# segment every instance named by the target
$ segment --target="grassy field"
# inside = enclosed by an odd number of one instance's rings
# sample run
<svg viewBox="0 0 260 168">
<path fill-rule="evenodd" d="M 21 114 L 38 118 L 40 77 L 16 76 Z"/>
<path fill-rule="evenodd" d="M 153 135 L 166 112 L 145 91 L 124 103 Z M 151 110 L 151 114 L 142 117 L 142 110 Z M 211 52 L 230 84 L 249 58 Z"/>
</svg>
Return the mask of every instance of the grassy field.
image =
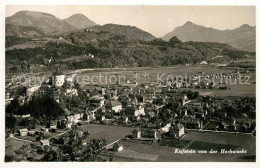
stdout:
<svg viewBox="0 0 260 168">
<path fill-rule="evenodd" d="M 208 133 L 192 132 L 188 132 L 181 141 L 191 141 L 183 149 L 188 149 L 194 146 L 200 145 L 200 149 L 204 148 L 205 150 L 216 149 L 218 150 L 220 148 L 229 150 L 230 149 L 237 149 L 235 150 L 243 149 L 247 150 L 247 154 L 222 154 L 218 153 L 214 154 L 198 154 L 200 153 L 192 154 L 185 154 L 175 153 L 175 147 L 169 146 L 162 146 L 158 143 L 154 143 L 150 145 L 141 144 L 137 143 L 123 142 L 124 146 L 128 146 L 127 148 L 135 151 L 140 153 L 155 154 L 160 155 L 156 161 L 160 161 L 164 162 L 168 161 L 179 162 L 185 162 L 190 161 L 195 162 L 204 161 L 208 162 L 212 161 L 221 162 L 240 161 L 242 162 L 255 161 L 255 148 L 256 150 L 255 142 L 255 138 L 250 135 L 245 135 L 214 133 Z M 124 158 L 116 158 L 117 161 L 124 161 Z M 130 161 L 139 161 L 133 159 Z"/>
<path fill-rule="evenodd" d="M 255 138 L 250 135 L 246 134 L 230 134 L 222 133 L 200 132 L 189 132 L 180 140 L 184 146 L 183 145 L 184 149 L 188 149 L 195 145 L 196 147 L 199 143 L 201 148 L 205 148 L 205 150 L 212 149 L 217 149 L 221 148 L 229 150 L 230 149 L 234 149 L 238 150 L 243 149 L 247 150 L 247 154 L 219 154 L 221 153 L 213 154 L 183 154 L 175 153 L 176 143 L 168 142 L 171 140 L 167 138 L 167 141 L 162 141 L 162 143 L 145 144 L 139 143 L 134 143 L 130 141 L 121 141 L 125 150 L 119 153 L 114 156 L 113 161 L 128 161 L 132 162 L 137 161 L 160 161 L 164 162 L 169 161 L 177 162 L 194 161 L 196 162 L 201 161 L 221 161 L 225 162 L 234 161 L 240 161 L 245 162 L 250 161 L 254 161 L 256 145 Z M 100 125 L 90 124 L 81 128 L 90 132 L 89 139 L 96 138 L 106 138 L 108 143 L 108 144 L 127 135 L 131 134 L 131 131 L 135 128 Z"/>
<path fill-rule="evenodd" d="M 136 73 L 140 74 L 137 79 L 138 84 L 144 83 L 148 83 L 152 81 L 156 81 L 158 76 L 163 80 L 170 76 L 175 77 L 181 75 L 184 79 L 186 76 L 198 74 L 198 72 L 205 72 L 206 74 L 225 73 L 230 73 L 234 72 L 234 69 L 229 69 L 219 68 L 215 66 L 182 66 L 180 67 L 168 67 L 158 68 L 127 70 L 123 71 L 105 72 L 91 72 L 80 74 L 78 79 L 79 83 L 84 84 L 92 83 L 96 84 L 100 83 L 104 84 L 115 83 L 115 78 L 120 81 L 124 81 L 124 79 L 136 80 L 135 75 Z M 231 88 L 230 90 L 208 89 L 191 89 L 192 90 L 200 92 L 202 94 L 221 96 L 249 96 L 254 97 L 256 93 L 256 84 L 239 84 L 237 79 L 237 84 L 230 84 L 230 82 L 236 82 L 232 78 L 231 81 L 229 79 L 227 82 L 227 86 Z M 240 74 L 243 76 L 250 76 L 248 83 L 255 82 L 255 73 L 251 73 L 249 74 Z M 214 82 L 219 83 L 221 79 L 214 79 Z M 148 74 L 149 78 L 144 77 L 145 74 Z M 88 79 L 85 76 L 85 81 L 82 77 L 87 75 Z M 242 83 L 245 83 L 245 80 L 243 78 Z M 226 82 L 223 78 L 223 83 Z M 101 78 L 97 77 L 101 75 Z"/>
<path fill-rule="evenodd" d="M 194 141 L 189 147 L 188 145 L 188 149 L 203 150 L 205 150 L 210 151 L 211 149 L 216 150 L 220 152 L 220 149 L 230 149 L 234 150 L 239 146 L 231 145 L 221 144 L 206 142 Z"/>
<path fill-rule="evenodd" d="M 171 147 L 182 148 L 186 146 L 190 141 L 188 140 L 183 140 L 173 139 L 175 138 L 168 139 L 162 138 L 161 142 L 160 143 L 161 146 L 167 146 Z"/>
<path fill-rule="evenodd" d="M 109 126 L 105 125 L 100 125 L 91 124 L 81 127 L 84 131 L 88 131 L 90 133 L 88 137 L 89 141 L 91 139 L 100 139 L 104 138 L 107 140 L 107 144 L 109 144 L 119 139 L 123 138 L 127 135 L 131 135 L 134 128 L 128 127 Z"/>
<path fill-rule="evenodd" d="M 203 161 L 210 162 L 210 161 L 223 162 L 239 161 L 244 162 L 255 161 L 256 143 L 255 138 L 248 134 L 231 134 L 223 133 L 201 132 L 193 131 L 187 133 L 180 141 L 178 144 L 183 144 L 182 146 L 178 146 L 175 141 L 171 142 L 171 139 L 167 139 L 167 141 L 162 141 L 162 143 L 155 143 L 149 144 L 135 143 L 126 140 L 121 142 L 124 148 L 124 150 L 114 155 L 113 161 L 128 161 L 132 162 L 141 161 L 151 161 L 166 162 L 170 161 L 175 162 L 199 162 Z M 105 138 L 107 141 L 107 145 L 130 134 L 134 128 L 91 124 L 85 126 L 81 127 L 84 130 L 90 132 L 88 139 L 98 139 Z M 202 149 L 206 150 L 215 149 L 213 150 L 225 149 L 227 150 L 232 149 L 239 150 L 243 149 L 247 150 L 247 154 L 222 154 L 218 153 L 214 154 L 202 154 L 198 153 L 194 154 L 184 154 L 176 153 L 174 149 L 192 149 L 197 150 Z M 10 138 L 6 139 L 6 154 L 14 154 L 13 152 L 17 149 L 26 144 L 31 144 L 26 142 L 21 141 Z"/>
</svg>

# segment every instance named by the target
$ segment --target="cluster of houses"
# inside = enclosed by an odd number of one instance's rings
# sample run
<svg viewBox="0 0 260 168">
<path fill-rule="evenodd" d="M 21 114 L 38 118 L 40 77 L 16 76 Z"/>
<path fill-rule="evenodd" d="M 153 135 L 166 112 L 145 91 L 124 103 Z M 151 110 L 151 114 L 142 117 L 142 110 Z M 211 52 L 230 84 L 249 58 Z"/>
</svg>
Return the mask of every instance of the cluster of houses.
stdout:
<svg viewBox="0 0 260 168">
<path fill-rule="evenodd" d="M 118 83 L 112 86 L 108 85 L 82 85 L 81 88 L 86 93 L 87 99 L 85 112 L 72 114 L 68 109 L 64 109 L 66 112 L 66 118 L 57 119 L 57 125 L 50 125 L 49 129 L 59 129 L 70 128 L 75 124 L 95 123 L 140 127 L 140 129 L 134 129 L 132 133 L 132 139 L 149 140 L 149 139 L 156 140 L 160 139 L 161 135 L 165 134 L 170 137 L 179 138 L 185 136 L 184 129 L 206 129 L 226 131 L 241 131 L 241 127 L 246 131 L 250 130 L 256 121 L 253 119 L 235 119 L 231 121 L 230 117 L 216 117 L 217 115 L 211 110 L 220 108 L 225 100 L 225 98 L 219 98 L 223 100 L 214 99 L 204 100 L 195 98 L 191 99 L 179 89 L 178 84 L 167 81 L 167 83 L 162 83 L 152 82 L 140 85 L 136 82 L 129 81 L 125 83 L 121 84 Z M 54 73 L 51 78 L 51 83 L 50 87 L 54 90 L 52 93 L 57 102 L 60 102 L 60 98 L 61 88 L 66 81 L 72 83 L 75 75 L 67 76 L 63 73 L 59 71 Z M 27 89 L 28 94 L 27 96 L 29 97 L 36 93 L 41 93 L 42 91 L 40 87 L 36 86 Z M 77 90 L 74 88 L 68 88 L 64 91 L 66 96 L 78 96 Z M 32 134 L 28 130 L 23 129 L 19 130 L 21 136 Z M 210 84 L 205 86 L 214 87 L 214 84 Z M 10 99 L 10 95 L 6 95 L 7 100 Z M 202 72 L 199 74 L 206 76 L 206 74 Z M 173 104 L 175 105 L 169 108 L 169 104 Z M 24 118 L 31 116 L 25 116 L 18 116 Z M 213 75 L 213 77 L 217 77 L 218 75 Z"/>
</svg>

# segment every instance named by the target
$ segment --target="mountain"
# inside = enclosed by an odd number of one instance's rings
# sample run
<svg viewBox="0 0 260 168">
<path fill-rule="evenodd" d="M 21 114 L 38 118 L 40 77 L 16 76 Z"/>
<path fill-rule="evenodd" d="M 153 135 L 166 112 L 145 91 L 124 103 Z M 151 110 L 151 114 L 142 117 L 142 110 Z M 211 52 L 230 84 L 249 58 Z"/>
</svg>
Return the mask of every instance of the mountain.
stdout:
<svg viewBox="0 0 260 168">
<path fill-rule="evenodd" d="M 106 24 L 102 26 L 98 25 L 91 28 L 91 30 L 95 31 L 104 32 L 109 32 L 113 34 L 126 36 L 128 38 L 134 40 L 138 40 L 149 41 L 155 39 L 155 37 L 151 34 L 140 29 L 134 26 L 123 25 L 111 24 Z"/>
<path fill-rule="evenodd" d="M 35 37 L 43 36 L 46 34 L 41 30 L 32 26 L 23 26 L 7 24 L 5 28 L 5 32 L 6 34 L 4 35 L 8 36 L 12 36 L 25 37 L 32 37 L 37 36 Z"/>
<path fill-rule="evenodd" d="M 189 21 L 182 26 L 177 27 L 172 31 L 163 36 L 162 39 L 167 40 L 174 36 L 177 36 L 180 40 L 185 41 L 192 41 L 207 42 L 211 42 L 226 43 L 231 45 L 236 48 L 247 51 L 255 51 L 256 37 L 256 28 L 255 26 L 251 26 L 246 24 L 232 30 L 220 30 L 212 28 L 205 27 L 200 25 L 197 25 Z"/>
<path fill-rule="evenodd" d="M 33 69 L 27 67 L 35 66 L 37 71 L 39 66 L 44 67 L 46 71 L 51 70 L 55 70 L 59 64 L 60 69 L 67 70 L 97 68 L 111 68 L 118 67 L 122 68 L 129 67 L 167 66 L 177 65 L 196 64 L 207 61 L 209 63 L 230 63 L 231 61 L 246 58 L 254 58 L 256 53 L 238 50 L 227 44 L 222 43 L 202 42 L 181 42 L 176 36 L 172 37 L 168 42 L 161 39 L 156 39 L 149 41 L 133 40 L 121 35 L 105 32 L 94 31 L 90 29 L 85 29 L 83 30 L 75 31 L 64 37 L 64 38 L 68 43 L 53 41 L 45 42 L 42 47 L 35 47 L 14 49 L 11 45 L 18 43 L 14 37 L 10 37 L 7 46 L 11 46 L 6 52 L 6 65 L 10 68 L 6 70 L 13 73 L 20 72 L 29 72 Z M 24 39 L 18 38 L 19 43 L 26 42 L 31 39 L 22 38 Z M 47 61 L 51 59 L 51 64 Z M 20 69 L 17 68 L 19 65 Z"/>
<path fill-rule="evenodd" d="M 77 28 L 80 29 L 96 25 L 97 24 L 89 19 L 89 18 L 82 14 L 75 14 L 71 16 L 70 17 L 63 20 L 64 21 L 71 25 L 72 25 Z"/>
<path fill-rule="evenodd" d="M 30 11 L 21 11 L 11 16 L 6 18 L 6 24 L 8 24 L 20 26 L 32 26 L 37 28 L 48 34 L 53 33 L 61 33 L 76 30 L 77 28 L 58 18 L 53 15 L 47 13 Z"/>
</svg>

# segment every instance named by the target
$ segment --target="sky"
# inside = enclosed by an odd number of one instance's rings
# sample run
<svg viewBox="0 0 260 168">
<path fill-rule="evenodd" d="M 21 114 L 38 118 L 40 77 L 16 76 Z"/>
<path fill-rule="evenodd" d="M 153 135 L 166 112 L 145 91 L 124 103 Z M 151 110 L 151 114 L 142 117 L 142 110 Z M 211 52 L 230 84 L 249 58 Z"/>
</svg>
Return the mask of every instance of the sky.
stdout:
<svg viewBox="0 0 260 168">
<path fill-rule="evenodd" d="M 110 23 L 135 26 L 152 34 L 157 37 L 161 37 L 175 28 L 175 27 L 183 25 L 185 22 L 190 21 L 196 24 L 223 30 L 236 28 L 244 24 L 248 24 L 255 27 L 256 21 L 256 14 L 255 7 L 251 6 L 139 6 L 107 6 L 65 5 L 44 5 L 6 5 L 6 17 L 10 16 L 19 11 L 25 10 L 45 12 L 52 14 L 61 19 L 64 19 L 74 14 L 79 13 L 83 14 L 96 23 L 101 25 Z"/>
</svg>

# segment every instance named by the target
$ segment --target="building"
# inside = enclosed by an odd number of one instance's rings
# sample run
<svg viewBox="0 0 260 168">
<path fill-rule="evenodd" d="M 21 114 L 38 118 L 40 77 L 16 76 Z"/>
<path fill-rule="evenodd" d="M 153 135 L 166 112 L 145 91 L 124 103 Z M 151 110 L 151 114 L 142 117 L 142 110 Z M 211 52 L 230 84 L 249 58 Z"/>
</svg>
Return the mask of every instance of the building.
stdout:
<svg viewBox="0 0 260 168">
<path fill-rule="evenodd" d="M 134 115 L 135 117 L 145 115 L 144 108 L 145 107 L 139 106 L 134 106 Z"/>
<path fill-rule="evenodd" d="M 19 135 L 22 136 L 27 136 L 28 134 L 28 129 L 26 128 L 22 129 L 19 129 Z"/>
<path fill-rule="evenodd" d="M 128 117 L 126 116 L 121 116 L 119 119 L 119 123 L 122 124 L 124 124 L 128 122 Z"/>
<path fill-rule="evenodd" d="M 119 152 L 123 150 L 123 146 L 117 142 L 113 145 L 113 150 L 117 152 Z"/>
<path fill-rule="evenodd" d="M 94 94 L 96 95 L 92 95 L 89 100 L 89 103 L 96 106 L 103 106 L 104 104 L 104 96 L 100 94 Z"/>
<path fill-rule="evenodd" d="M 185 134 L 184 131 L 184 126 L 183 125 L 178 123 L 178 124 L 173 125 L 170 129 L 170 135 L 177 138 L 181 137 Z"/>
<path fill-rule="evenodd" d="M 143 138 L 147 138 L 158 139 L 158 134 L 157 130 L 149 128 L 142 128 L 141 131 L 141 137 Z"/>
<path fill-rule="evenodd" d="M 40 140 L 41 145 L 45 146 L 49 146 L 50 145 L 49 140 L 45 139 L 47 140 Z"/>
<path fill-rule="evenodd" d="M 136 129 L 132 131 L 132 138 L 135 139 L 153 139 L 157 140 L 159 137 L 158 138 L 158 133 L 156 129 L 146 128 L 142 128 L 140 129 Z"/>
<path fill-rule="evenodd" d="M 170 123 L 166 125 L 160 129 L 160 131 L 165 132 L 169 132 L 171 125 L 171 123 Z"/>
<path fill-rule="evenodd" d="M 64 84 L 65 80 L 65 74 L 64 73 L 60 71 L 57 71 L 53 73 L 52 76 L 52 87 L 60 87 Z"/>
<path fill-rule="evenodd" d="M 122 103 L 118 101 L 111 101 L 109 106 L 112 108 L 110 109 L 116 113 L 119 113 L 122 109 Z"/>
<path fill-rule="evenodd" d="M 205 65 L 209 63 L 207 61 L 203 61 L 199 63 L 201 64 L 199 65 Z"/>
<path fill-rule="evenodd" d="M 134 129 L 132 132 L 132 137 L 133 139 L 137 139 L 141 138 L 141 130 L 139 129 Z"/>
</svg>

